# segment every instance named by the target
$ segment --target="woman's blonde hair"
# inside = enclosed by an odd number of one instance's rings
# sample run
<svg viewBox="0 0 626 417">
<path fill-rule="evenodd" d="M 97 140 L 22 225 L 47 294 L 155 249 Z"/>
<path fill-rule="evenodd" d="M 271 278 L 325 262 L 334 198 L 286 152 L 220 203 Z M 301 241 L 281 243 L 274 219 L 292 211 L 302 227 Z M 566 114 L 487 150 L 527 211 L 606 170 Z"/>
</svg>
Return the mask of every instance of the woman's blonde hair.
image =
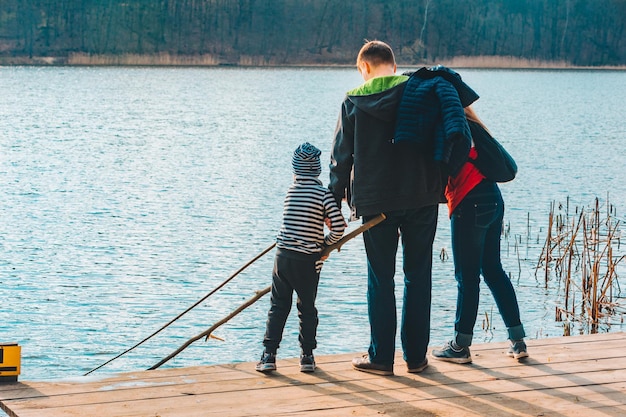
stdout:
<svg viewBox="0 0 626 417">
<path fill-rule="evenodd" d="M 474 109 L 470 106 L 468 106 L 464 108 L 466 117 L 468 121 L 470 121 L 474 122 L 478 124 L 483 128 L 488 131 L 487 127 L 485 125 L 482 121 L 478 116 Z"/>
</svg>

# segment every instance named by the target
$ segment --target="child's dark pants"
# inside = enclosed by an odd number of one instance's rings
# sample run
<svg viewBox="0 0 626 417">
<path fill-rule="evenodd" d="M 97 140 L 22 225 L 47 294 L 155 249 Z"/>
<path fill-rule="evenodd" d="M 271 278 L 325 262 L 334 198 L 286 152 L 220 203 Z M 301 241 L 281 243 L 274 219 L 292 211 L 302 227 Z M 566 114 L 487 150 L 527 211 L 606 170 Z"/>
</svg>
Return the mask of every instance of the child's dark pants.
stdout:
<svg viewBox="0 0 626 417">
<path fill-rule="evenodd" d="M 303 352 L 310 354 L 316 347 L 316 334 L 318 323 L 318 316 L 315 304 L 319 279 L 319 273 L 316 272 L 315 264 L 320 255 L 307 255 L 287 250 L 277 249 L 274 265 L 271 295 L 271 305 L 268 315 L 266 331 L 263 343 L 267 352 L 276 352 L 279 346 L 286 321 L 290 312 L 292 304 L 293 292 L 297 294 L 297 306 L 300 325 L 299 334 L 299 341 Z"/>
</svg>

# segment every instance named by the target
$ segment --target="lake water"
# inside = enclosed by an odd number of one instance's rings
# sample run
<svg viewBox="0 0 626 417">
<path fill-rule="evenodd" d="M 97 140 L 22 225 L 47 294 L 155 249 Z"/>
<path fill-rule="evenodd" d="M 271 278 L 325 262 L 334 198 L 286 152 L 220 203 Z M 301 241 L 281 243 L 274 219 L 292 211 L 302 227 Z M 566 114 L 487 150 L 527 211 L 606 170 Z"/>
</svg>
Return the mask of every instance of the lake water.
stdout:
<svg viewBox="0 0 626 417">
<path fill-rule="evenodd" d="M 56 68 L 0 67 L 0 341 L 22 345 L 22 381 L 78 377 L 129 348 L 191 306 L 273 242 L 280 223 L 283 196 L 291 180 L 291 151 L 306 140 L 321 148 L 326 162 L 343 93 L 362 82 L 355 69 Z M 459 70 L 464 80 L 482 96 L 474 108 L 515 157 L 521 170 L 516 181 L 502 185 L 510 234 L 523 242 L 518 255 L 510 241 L 503 244 L 503 261 L 514 280 L 522 310 L 522 318 L 530 339 L 563 335 L 562 324 L 553 321 L 558 288 L 545 288 L 534 269 L 544 241 L 552 201 L 583 207 L 608 198 L 623 222 L 626 208 L 624 98 L 626 94 L 626 72 L 599 71 Z M 369 338 L 366 304 L 366 270 L 361 238 L 356 238 L 330 257 L 322 272 L 318 302 L 320 319 L 317 355 L 365 351 Z M 149 368 L 194 335 L 202 332 L 271 282 L 272 251 L 235 278 L 231 283 L 151 340 L 92 374 L 99 375 Z M 222 340 L 198 341 L 163 367 L 175 367 L 258 360 L 270 297 L 266 297 L 214 332 Z M 438 255 L 443 248 L 450 253 L 447 208 L 442 205 L 435 247 L 431 344 L 448 341 L 453 331 L 456 290 L 451 259 L 441 262 Z M 506 331 L 484 284 L 475 342 L 505 341 Z M 298 356 L 295 306 L 278 356 Z M 602 331 L 624 331 L 619 317 Z M 491 329 L 483 330 L 484 319 L 490 319 Z M 327 163 L 321 178 L 328 183 Z M 403 283 L 398 274 L 398 294 Z"/>
</svg>

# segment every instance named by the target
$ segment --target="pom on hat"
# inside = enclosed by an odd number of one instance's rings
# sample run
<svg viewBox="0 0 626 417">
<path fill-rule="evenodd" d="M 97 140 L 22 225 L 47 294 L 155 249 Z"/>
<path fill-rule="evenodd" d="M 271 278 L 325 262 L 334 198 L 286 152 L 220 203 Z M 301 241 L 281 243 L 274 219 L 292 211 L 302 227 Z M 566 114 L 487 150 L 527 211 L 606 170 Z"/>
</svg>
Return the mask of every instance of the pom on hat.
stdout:
<svg viewBox="0 0 626 417">
<path fill-rule="evenodd" d="M 320 159 L 321 151 L 317 148 L 306 141 L 298 147 L 294 152 L 292 160 L 293 171 L 295 175 L 302 176 L 311 176 L 316 177 L 321 174 L 321 166 Z"/>
</svg>

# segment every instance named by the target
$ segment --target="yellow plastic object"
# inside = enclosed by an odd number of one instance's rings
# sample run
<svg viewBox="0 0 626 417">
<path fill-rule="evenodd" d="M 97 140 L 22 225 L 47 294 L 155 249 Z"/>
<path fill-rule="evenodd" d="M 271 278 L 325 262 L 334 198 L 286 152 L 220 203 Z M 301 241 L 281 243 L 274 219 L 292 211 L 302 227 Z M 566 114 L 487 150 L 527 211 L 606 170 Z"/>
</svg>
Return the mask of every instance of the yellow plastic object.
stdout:
<svg viewBox="0 0 626 417">
<path fill-rule="evenodd" d="M 21 351 L 21 347 L 16 343 L 0 343 L 0 383 L 12 382 L 16 382 L 20 373 Z"/>
</svg>

